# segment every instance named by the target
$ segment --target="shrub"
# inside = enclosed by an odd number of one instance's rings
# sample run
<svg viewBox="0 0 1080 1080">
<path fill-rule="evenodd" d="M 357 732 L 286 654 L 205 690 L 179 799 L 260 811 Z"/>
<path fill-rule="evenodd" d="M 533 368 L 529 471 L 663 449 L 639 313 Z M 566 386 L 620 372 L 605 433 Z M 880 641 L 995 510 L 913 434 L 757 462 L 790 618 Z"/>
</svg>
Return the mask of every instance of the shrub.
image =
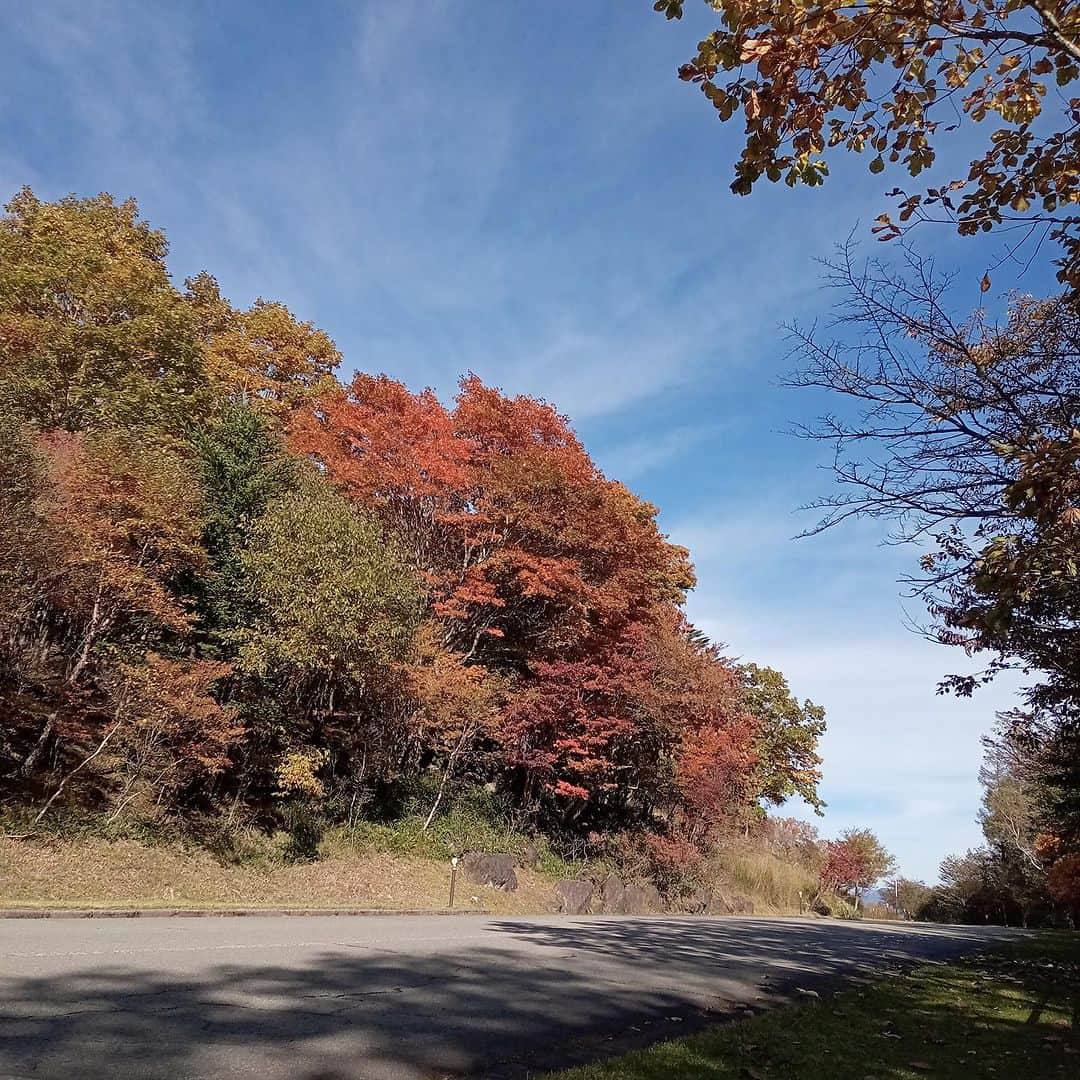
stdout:
<svg viewBox="0 0 1080 1080">
<path fill-rule="evenodd" d="M 289 863 L 311 862 L 319 859 L 319 846 L 325 830 L 325 823 L 309 805 L 302 803 L 292 803 L 287 805 L 283 815 L 287 831 L 287 838 L 282 851 L 282 858 Z"/>
</svg>

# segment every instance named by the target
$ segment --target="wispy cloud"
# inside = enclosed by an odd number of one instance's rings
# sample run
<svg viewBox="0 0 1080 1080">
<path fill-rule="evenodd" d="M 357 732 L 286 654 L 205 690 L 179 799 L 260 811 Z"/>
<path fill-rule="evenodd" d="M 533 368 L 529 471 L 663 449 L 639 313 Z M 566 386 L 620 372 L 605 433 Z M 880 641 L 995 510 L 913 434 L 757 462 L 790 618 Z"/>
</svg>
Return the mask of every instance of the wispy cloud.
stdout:
<svg viewBox="0 0 1080 1080">
<path fill-rule="evenodd" d="M 715 423 L 702 423 L 655 431 L 602 447 L 595 454 L 610 475 L 626 480 L 639 477 L 679 461 L 693 451 L 699 450 L 703 445 L 720 437 L 727 426 Z"/>
</svg>

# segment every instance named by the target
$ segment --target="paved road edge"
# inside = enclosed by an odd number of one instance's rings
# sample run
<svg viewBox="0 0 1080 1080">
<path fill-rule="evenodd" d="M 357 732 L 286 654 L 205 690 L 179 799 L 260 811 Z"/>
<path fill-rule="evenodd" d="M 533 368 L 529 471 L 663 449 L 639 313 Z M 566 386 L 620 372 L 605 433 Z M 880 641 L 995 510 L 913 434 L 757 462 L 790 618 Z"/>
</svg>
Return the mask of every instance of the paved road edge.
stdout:
<svg viewBox="0 0 1080 1080">
<path fill-rule="evenodd" d="M 81 909 L 15 907 L 0 909 L 0 919 L 51 919 L 68 918 L 79 919 L 110 918 L 234 917 L 281 916 L 446 916 L 487 915 L 491 913 L 484 909 L 413 909 L 403 910 L 371 908 L 127 908 L 89 908 Z"/>
</svg>

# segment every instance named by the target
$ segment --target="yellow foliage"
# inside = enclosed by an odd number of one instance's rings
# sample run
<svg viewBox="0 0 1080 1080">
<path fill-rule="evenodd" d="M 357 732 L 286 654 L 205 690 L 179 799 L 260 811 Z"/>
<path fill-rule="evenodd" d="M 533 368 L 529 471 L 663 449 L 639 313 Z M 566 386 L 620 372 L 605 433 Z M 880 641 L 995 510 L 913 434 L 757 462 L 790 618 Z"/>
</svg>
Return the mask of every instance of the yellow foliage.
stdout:
<svg viewBox="0 0 1080 1080">
<path fill-rule="evenodd" d="M 285 754 L 279 761 L 275 771 L 279 793 L 283 795 L 304 795 L 314 798 L 321 798 L 325 793 L 325 786 L 316 773 L 326 762 L 329 756 L 325 750 L 307 748 Z"/>
</svg>

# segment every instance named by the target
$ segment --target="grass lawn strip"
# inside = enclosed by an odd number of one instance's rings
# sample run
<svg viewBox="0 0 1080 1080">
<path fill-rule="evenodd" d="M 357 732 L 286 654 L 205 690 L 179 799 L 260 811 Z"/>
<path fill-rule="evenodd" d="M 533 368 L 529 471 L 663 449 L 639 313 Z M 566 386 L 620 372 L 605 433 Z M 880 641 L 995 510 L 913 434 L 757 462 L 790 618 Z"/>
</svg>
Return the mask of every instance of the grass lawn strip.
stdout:
<svg viewBox="0 0 1080 1080">
<path fill-rule="evenodd" d="M 1056 933 L 1038 935 L 987 954 L 948 963 L 925 963 L 908 972 L 746 1020 L 722 1024 L 687 1038 L 664 1043 L 611 1060 L 553 1074 L 549 1080 L 695 1080 L 699 1078 L 738 1078 L 742 1080 L 910 1080 L 929 1076 L 951 1078 L 996 1077 L 1007 1078 L 1080 1077 L 1080 934 Z"/>
</svg>

